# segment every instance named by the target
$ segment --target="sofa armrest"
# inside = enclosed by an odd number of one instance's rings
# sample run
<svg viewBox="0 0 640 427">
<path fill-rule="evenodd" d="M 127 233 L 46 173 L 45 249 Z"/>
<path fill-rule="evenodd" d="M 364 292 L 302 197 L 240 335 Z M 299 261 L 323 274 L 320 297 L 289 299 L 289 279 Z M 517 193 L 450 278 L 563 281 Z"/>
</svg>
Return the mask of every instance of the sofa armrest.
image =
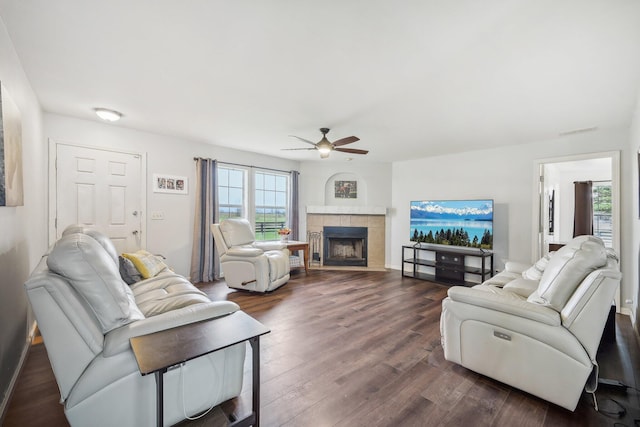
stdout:
<svg viewBox="0 0 640 427">
<path fill-rule="evenodd" d="M 287 247 L 286 244 L 280 241 L 257 241 L 253 243 L 253 246 L 264 251 L 275 250 L 281 250 Z"/>
<path fill-rule="evenodd" d="M 188 324 L 211 319 L 227 315 L 239 310 L 239 306 L 235 303 L 230 301 L 218 301 L 207 303 L 195 304 L 147 318 L 133 322 L 111 331 L 105 335 L 103 354 L 106 358 L 127 350 L 130 349 L 130 338 L 165 330 Z"/>
<path fill-rule="evenodd" d="M 261 249 L 252 247 L 248 247 L 234 247 L 230 248 L 226 251 L 225 255 L 239 257 L 255 257 L 259 256 L 265 252 Z"/>
<path fill-rule="evenodd" d="M 548 307 L 529 302 L 516 296 L 509 297 L 504 294 L 497 294 L 480 290 L 458 286 L 453 286 L 448 291 L 448 295 L 452 300 L 514 315 L 553 326 L 559 326 L 561 322 L 560 314 L 556 311 Z"/>
</svg>

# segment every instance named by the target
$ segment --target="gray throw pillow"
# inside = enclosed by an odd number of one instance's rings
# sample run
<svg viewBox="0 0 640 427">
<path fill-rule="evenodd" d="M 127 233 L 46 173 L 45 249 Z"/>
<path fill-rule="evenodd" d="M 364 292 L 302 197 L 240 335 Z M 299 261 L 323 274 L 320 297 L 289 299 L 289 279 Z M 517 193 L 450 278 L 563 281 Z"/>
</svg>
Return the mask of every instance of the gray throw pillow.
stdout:
<svg viewBox="0 0 640 427">
<path fill-rule="evenodd" d="M 131 260 L 126 258 L 122 256 L 119 256 L 119 271 L 122 278 L 128 285 L 131 285 L 138 282 L 142 280 L 142 276 L 135 266 Z"/>
</svg>

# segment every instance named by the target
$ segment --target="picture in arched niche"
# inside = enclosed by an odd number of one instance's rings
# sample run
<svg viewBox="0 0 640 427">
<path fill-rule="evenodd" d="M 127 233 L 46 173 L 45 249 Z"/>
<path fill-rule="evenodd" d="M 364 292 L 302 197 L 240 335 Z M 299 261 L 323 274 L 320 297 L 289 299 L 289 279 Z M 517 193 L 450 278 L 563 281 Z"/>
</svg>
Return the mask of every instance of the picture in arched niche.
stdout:
<svg viewBox="0 0 640 427">
<path fill-rule="evenodd" d="M 334 197 L 337 199 L 355 199 L 358 197 L 357 192 L 357 181 L 337 180 L 335 182 L 335 188 Z"/>
</svg>

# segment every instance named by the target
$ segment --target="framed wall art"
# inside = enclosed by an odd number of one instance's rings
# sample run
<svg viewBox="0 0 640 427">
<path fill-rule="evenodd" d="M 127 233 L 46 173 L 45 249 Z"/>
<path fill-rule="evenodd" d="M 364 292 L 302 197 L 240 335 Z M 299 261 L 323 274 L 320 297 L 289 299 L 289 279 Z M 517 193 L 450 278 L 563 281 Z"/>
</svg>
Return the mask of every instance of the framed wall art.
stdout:
<svg viewBox="0 0 640 427">
<path fill-rule="evenodd" d="M 21 117 L 17 106 L 9 96 L 4 85 L 0 84 L 0 206 L 24 206 L 23 179 L 22 144 L 22 136 Z"/>
<path fill-rule="evenodd" d="M 357 181 L 335 180 L 335 193 L 334 197 L 337 199 L 357 199 Z"/>
<path fill-rule="evenodd" d="M 160 193 L 185 194 L 188 194 L 188 181 L 186 177 L 161 174 L 153 174 L 153 192 Z"/>
</svg>

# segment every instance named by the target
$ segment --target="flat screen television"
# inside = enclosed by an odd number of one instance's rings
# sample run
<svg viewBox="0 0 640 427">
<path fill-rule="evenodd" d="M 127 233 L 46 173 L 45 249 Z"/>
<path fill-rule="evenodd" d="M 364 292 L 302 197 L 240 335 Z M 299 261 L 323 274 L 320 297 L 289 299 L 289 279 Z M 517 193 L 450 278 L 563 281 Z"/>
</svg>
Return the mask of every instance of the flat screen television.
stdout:
<svg viewBox="0 0 640 427">
<path fill-rule="evenodd" d="M 483 249 L 493 249 L 493 199 L 486 200 L 433 200 L 411 201 L 410 218 L 410 240 L 417 243 L 438 244 Z"/>
</svg>

